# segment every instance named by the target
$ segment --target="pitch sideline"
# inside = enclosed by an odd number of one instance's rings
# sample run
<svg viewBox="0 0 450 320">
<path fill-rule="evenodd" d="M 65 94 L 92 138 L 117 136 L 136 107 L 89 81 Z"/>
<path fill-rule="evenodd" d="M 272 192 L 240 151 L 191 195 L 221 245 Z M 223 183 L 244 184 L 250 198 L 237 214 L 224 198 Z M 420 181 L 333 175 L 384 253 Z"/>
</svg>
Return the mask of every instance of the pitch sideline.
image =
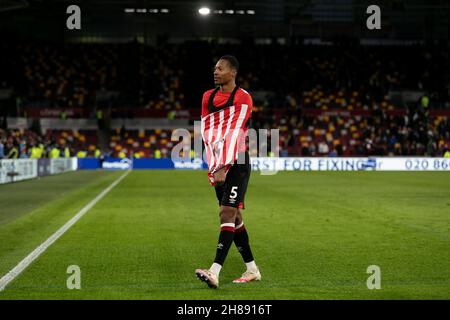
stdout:
<svg viewBox="0 0 450 320">
<path fill-rule="evenodd" d="M 0 292 L 4 290 L 7 285 L 12 281 L 20 274 L 36 259 L 75 223 L 101 199 L 118 184 L 129 174 L 131 170 L 128 170 L 112 183 L 78 212 L 78 213 L 67 222 L 59 229 L 20 262 L 12 269 L 0 279 Z"/>
</svg>

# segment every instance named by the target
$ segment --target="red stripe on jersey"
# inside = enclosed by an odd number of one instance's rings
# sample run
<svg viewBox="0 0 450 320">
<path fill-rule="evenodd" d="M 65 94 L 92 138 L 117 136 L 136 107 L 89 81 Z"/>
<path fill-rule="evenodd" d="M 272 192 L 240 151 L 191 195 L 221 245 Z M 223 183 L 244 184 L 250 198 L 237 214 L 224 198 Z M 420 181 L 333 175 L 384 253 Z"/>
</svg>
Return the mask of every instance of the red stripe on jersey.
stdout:
<svg viewBox="0 0 450 320">
<path fill-rule="evenodd" d="M 234 232 L 235 230 L 235 228 L 234 227 L 224 226 L 225 227 L 221 227 L 221 231 L 229 231 Z"/>
<path fill-rule="evenodd" d="M 237 229 L 235 229 L 235 234 L 238 234 L 244 231 L 245 230 L 245 226 L 243 224 L 243 226 Z"/>
</svg>

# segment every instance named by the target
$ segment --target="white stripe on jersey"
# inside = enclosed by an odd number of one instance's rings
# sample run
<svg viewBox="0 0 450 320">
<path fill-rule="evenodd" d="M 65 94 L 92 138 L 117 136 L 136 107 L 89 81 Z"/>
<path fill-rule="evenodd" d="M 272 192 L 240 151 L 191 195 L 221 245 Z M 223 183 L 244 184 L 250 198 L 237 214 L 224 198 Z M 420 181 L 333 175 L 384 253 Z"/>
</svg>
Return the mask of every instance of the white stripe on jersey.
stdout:
<svg viewBox="0 0 450 320">
<path fill-rule="evenodd" d="M 201 133 L 203 141 L 206 141 L 206 134 L 205 129 L 206 125 L 206 121 L 205 118 L 207 117 L 203 117 L 201 123 Z M 210 155 L 209 154 L 209 150 L 208 145 L 207 147 L 205 143 L 205 149 L 207 158 L 207 160 Z"/>
<path fill-rule="evenodd" d="M 216 144 L 222 137 L 221 138 L 222 124 L 224 116 L 224 110 L 221 110 L 219 113 L 219 122 L 218 126 L 217 135 L 213 143 L 214 144 Z"/>
<path fill-rule="evenodd" d="M 234 228 L 235 227 L 235 223 L 224 223 L 219 226 L 221 227 L 233 227 Z"/>
<path fill-rule="evenodd" d="M 213 113 L 209 115 L 209 122 L 208 141 L 211 141 L 212 139 L 214 127 L 214 113 Z M 208 148 L 210 153 L 210 157 L 209 168 L 210 170 L 215 164 L 215 156 L 213 146 L 212 144 L 208 144 Z"/>
<path fill-rule="evenodd" d="M 217 131 L 217 134 L 214 140 L 213 144 L 214 156 L 216 157 L 218 149 L 219 150 L 221 150 L 217 147 L 220 147 L 216 144 L 222 139 L 221 133 L 222 135 L 222 127 L 224 118 L 224 114 L 225 110 L 221 110 L 219 113 L 219 118 L 218 129 L 214 131 Z M 214 162 L 215 162 L 214 167 L 215 165 L 215 164 L 219 162 L 220 164 L 220 157 L 216 158 Z"/>
<path fill-rule="evenodd" d="M 232 161 L 235 153 L 234 151 L 236 143 L 237 138 L 243 122 L 245 118 L 247 113 L 248 105 L 246 104 L 242 104 L 241 112 L 240 113 L 235 128 L 232 133 L 232 136 L 230 145 L 228 147 L 228 151 L 227 153 L 226 162 L 224 163 L 228 163 Z"/>
<path fill-rule="evenodd" d="M 225 132 L 222 137 L 222 139 L 219 144 L 218 147 L 220 151 L 218 158 L 220 162 L 223 156 L 223 149 L 225 138 L 229 132 L 231 127 L 233 117 L 234 117 L 235 112 L 235 108 L 236 107 L 232 106 L 230 108 L 229 118 L 227 124 L 227 126 Z"/>
</svg>

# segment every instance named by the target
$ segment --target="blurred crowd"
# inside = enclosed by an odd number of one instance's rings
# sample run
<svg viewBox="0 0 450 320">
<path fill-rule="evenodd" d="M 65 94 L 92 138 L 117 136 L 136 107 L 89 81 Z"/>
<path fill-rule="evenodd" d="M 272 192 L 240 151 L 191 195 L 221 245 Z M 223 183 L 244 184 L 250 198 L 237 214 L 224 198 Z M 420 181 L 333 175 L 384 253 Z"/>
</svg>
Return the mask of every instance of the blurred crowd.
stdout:
<svg viewBox="0 0 450 320">
<path fill-rule="evenodd" d="M 387 110 L 375 104 L 365 115 L 336 115 L 332 113 L 328 115 L 303 115 L 301 110 L 286 112 L 287 116 L 278 117 L 272 114 L 254 113 L 253 128 L 279 128 L 280 134 L 281 152 L 282 156 L 294 155 L 309 156 L 398 156 L 407 155 L 418 156 L 422 155 L 431 156 L 443 156 L 450 147 L 450 121 L 448 117 L 438 116 L 434 117 L 430 116 L 430 111 L 419 106 L 410 109 L 403 115 L 389 114 Z"/>
<path fill-rule="evenodd" d="M 80 147 L 82 143 L 76 143 L 73 139 L 66 141 L 60 140 L 59 143 L 50 134 L 42 135 L 30 130 L 6 130 L 0 129 L 0 159 L 36 158 L 51 158 L 70 157 L 76 154 L 81 155 L 81 153 L 75 152 L 74 146 Z"/>
<path fill-rule="evenodd" d="M 107 157 L 130 158 L 163 158 L 170 157 L 170 151 L 174 144 L 171 140 L 171 130 L 149 130 L 145 131 L 117 129 L 119 130 L 112 130 L 110 142 L 108 148 L 101 149 L 98 144 L 97 134 L 96 130 L 46 130 L 44 134 L 39 134 L 32 130 L 23 130 L 19 129 L 9 130 L 0 129 L 0 159 L 39 158 L 75 157 L 82 158 L 88 157 L 103 158 Z M 192 153 L 192 158 L 196 155 Z"/>
<path fill-rule="evenodd" d="M 450 109 L 449 51 L 440 45 L 362 46 L 352 43 L 321 46 L 297 44 L 282 45 L 274 41 L 270 44 L 255 44 L 252 39 L 244 39 L 242 44 L 223 44 L 201 41 L 190 41 L 179 44 L 160 43 L 156 46 L 148 46 L 136 42 L 125 44 L 0 44 L 0 49 L 8 54 L 11 64 L 0 75 L 0 88 L 13 87 L 17 105 L 51 108 L 77 107 L 92 110 L 99 106 L 110 108 L 112 117 L 131 117 L 135 109 L 166 110 L 170 116 L 174 111 L 199 108 L 202 92 L 212 86 L 212 66 L 220 56 L 227 53 L 236 55 L 241 62 L 237 83 L 252 93 L 265 93 L 254 95 L 253 128 L 280 128 L 282 156 L 397 155 L 443 155 L 450 146 L 450 129 L 448 116 L 434 116 L 433 111 Z M 54 146 L 75 155 L 81 150 L 89 156 L 97 150 L 95 133 L 61 132 L 37 134 L 30 131 L 20 132 L 15 130 L 1 133 L 0 156 L 6 157 L 17 148 L 17 157 L 28 156 L 33 145 L 43 145 L 45 156 Z M 118 156 L 167 156 L 170 151 L 170 133 L 162 129 L 150 132 L 127 132 L 121 135 L 112 132 L 108 153 Z M 406 105 L 392 99 L 391 92 L 401 90 L 421 91 L 423 95 L 415 102 Z"/>
<path fill-rule="evenodd" d="M 176 48 L 170 46 L 166 46 L 157 50 L 152 47 L 144 46 L 137 43 L 124 44 L 46 44 L 26 43 L 12 46 L 6 44 L 0 45 L 2 51 L 11 53 L 10 58 L 12 67 L 0 76 L 1 87 L 14 87 L 19 103 L 24 106 L 69 108 L 74 107 L 92 108 L 93 105 L 104 104 L 111 106 L 134 108 L 145 106 L 157 109 L 182 109 L 184 96 L 181 91 L 180 80 L 183 72 L 178 60 Z"/>
<path fill-rule="evenodd" d="M 102 92 L 117 92 L 118 94 L 108 98 L 113 105 L 128 105 L 132 108 L 146 106 L 150 108 L 171 109 L 196 108 L 192 103 L 199 100 L 198 93 L 212 85 L 212 68 L 216 60 L 225 53 L 235 54 L 242 63 L 238 81 L 240 85 L 252 91 L 270 91 L 276 93 L 269 106 L 279 109 L 281 101 L 288 95 L 299 102 L 304 93 L 318 87 L 326 94 L 342 90 L 364 92 L 368 99 L 379 102 L 392 90 L 420 90 L 428 93 L 431 108 L 448 108 L 449 94 L 449 77 L 447 72 L 449 65 L 448 48 L 439 46 L 362 46 L 349 43 L 330 46 L 302 45 L 280 45 L 275 42 L 269 45 L 254 44 L 252 39 L 240 44 L 219 44 L 212 42 L 193 41 L 176 44 L 163 43 L 156 46 L 148 46 L 136 42 L 124 44 L 32 44 L 1 44 L 0 49 L 8 55 L 13 67 L 3 73 L 0 78 L 4 86 L 12 86 L 24 105 L 71 107 L 92 107 L 98 98 L 103 99 Z"/>
</svg>

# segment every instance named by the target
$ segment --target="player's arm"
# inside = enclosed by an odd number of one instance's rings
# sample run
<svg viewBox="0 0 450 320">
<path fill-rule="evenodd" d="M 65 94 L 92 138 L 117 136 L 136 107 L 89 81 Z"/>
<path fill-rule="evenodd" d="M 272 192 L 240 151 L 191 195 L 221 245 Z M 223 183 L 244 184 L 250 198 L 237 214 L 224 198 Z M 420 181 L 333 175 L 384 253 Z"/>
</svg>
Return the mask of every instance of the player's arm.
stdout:
<svg viewBox="0 0 450 320">
<path fill-rule="evenodd" d="M 205 91 L 202 97 L 202 101 L 201 118 L 202 118 L 208 114 L 208 90 L 206 93 Z"/>
<path fill-rule="evenodd" d="M 213 173 L 214 180 L 215 182 L 218 186 L 222 185 L 225 181 L 227 172 L 226 167 L 227 166 L 224 166 L 218 169 L 214 172 Z"/>
</svg>

